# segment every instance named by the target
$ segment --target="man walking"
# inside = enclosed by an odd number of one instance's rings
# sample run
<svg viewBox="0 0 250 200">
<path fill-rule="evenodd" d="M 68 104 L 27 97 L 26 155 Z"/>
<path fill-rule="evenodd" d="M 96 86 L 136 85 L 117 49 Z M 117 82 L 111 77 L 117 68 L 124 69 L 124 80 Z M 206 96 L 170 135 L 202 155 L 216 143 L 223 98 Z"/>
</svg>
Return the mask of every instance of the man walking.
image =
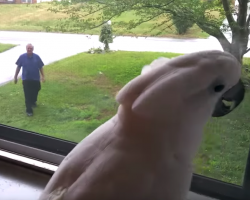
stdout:
<svg viewBox="0 0 250 200">
<path fill-rule="evenodd" d="M 41 74 L 41 80 L 43 83 L 45 79 L 44 74 L 43 68 L 44 64 L 40 57 L 37 54 L 33 53 L 34 48 L 32 44 L 28 44 L 26 47 L 27 53 L 22 54 L 18 59 L 16 62 L 17 67 L 16 70 L 14 78 L 14 83 L 16 84 L 18 80 L 17 78 L 21 68 L 22 66 L 22 80 L 25 99 L 26 108 L 26 112 L 28 116 L 32 116 L 33 115 L 33 111 L 32 107 L 36 107 L 36 105 L 38 94 L 41 88 L 40 79 L 40 72 Z"/>
</svg>

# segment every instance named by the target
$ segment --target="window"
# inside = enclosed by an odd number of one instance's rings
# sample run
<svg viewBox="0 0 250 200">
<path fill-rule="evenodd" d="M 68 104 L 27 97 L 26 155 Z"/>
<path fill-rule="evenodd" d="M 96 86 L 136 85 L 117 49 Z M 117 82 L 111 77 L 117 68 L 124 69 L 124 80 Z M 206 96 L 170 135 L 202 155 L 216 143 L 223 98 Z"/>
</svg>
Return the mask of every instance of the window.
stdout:
<svg viewBox="0 0 250 200">
<path fill-rule="evenodd" d="M 22 3 L 32 3 L 32 0 L 22 0 Z"/>
<path fill-rule="evenodd" d="M 0 148 L 12 152 L 58 165 L 62 160 L 78 143 L 99 126 L 109 119 L 116 113 L 118 105 L 114 98 L 118 91 L 129 81 L 139 74 L 142 67 L 158 57 L 175 57 L 181 55 L 175 47 L 183 44 L 183 52 L 196 45 L 194 41 L 185 40 L 182 44 L 182 40 L 169 43 L 163 39 L 134 39 L 124 38 L 122 50 L 128 50 L 133 44 L 135 51 L 118 51 L 107 54 L 100 54 L 91 52 L 76 54 L 89 49 L 97 41 L 94 35 L 90 40 L 80 35 L 42 33 L 18 34 L 16 41 L 21 44 L 16 50 L 11 62 L 5 61 L 11 67 L 20 54 L 25 52 L 25 45 L 22 41 L 34 41 L 35 51 L 45 63 L 45 79 L 38 97 L 37 106 L 34 110 L 34 116 L 28 117 L 25 112 L 25 101 L 22 82 L 19 78 L 17 85 L 11 82 L 0 86 L 0 112 Z M 217 198 L 239 200 L 250 199 L 247 193 L 250 189 L 250 156 L 249 152 L 250 138 L 250 99 L 249 92 L 247 92 L 244 102 L 232 113 L 224 117 L 211 119 L 205 127 L 202 144 L 194 162 L 195 172 L 191 187 L 192 191 Z M 161 51 L 166 51 L 162 46 L 173 46 L 174 53 L 148 52 L 146 44 Z M 37 28 L 39 23 L 46 23 L 36 18 L 30 19 L 30 23 Z M 7 42 L 13 36 L 8 31 L 5 35 Z M 244 62 L 247 66 L 250 62 L 250 58 L 244 58 Z M 15 76 L 6 72 L 5 78 Z M 31 0 L 22 0 L 22 3 L 31 3 Z M 214 46 L 219 45 L 211 39 L 210 41 Z M 96 53 L 101 49 L 95 49 Z M 31 12 L 31 16 L 36 15 Z M 55 63 L 47 64 L 51 61 Z"/>
</svg>

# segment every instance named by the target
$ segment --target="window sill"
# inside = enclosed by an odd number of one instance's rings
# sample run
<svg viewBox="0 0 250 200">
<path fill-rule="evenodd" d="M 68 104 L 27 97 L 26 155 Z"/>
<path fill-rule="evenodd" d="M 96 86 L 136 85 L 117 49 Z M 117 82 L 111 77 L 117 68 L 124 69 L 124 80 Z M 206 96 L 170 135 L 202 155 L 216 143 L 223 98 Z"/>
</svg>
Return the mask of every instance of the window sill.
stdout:
<svg viewBox="0 0 250 200">
<path fill-rule="evenodd" d="M 17 166 L 16 164 L 5 162 L 0 159 L 0 193 L 1 199 L 22 200 L 37 200 L 44 189 L 49 180 L 51 176 L 44 174 L 40 172 L 37 172 L 31 169 L 24 168 L 23 166 Z M 51 170 L 56 170 L 57 166 L 44 166 L 44 163 L 39 163 L 35 160 L 24 158 L 21 156 L 17 156 L 10 153 L 4 151 L 0 151 L 0 157 L 4 157 L 6 158 L 15 160 L 19 162 L 24 162 L 31 165 L 34 165 Z M 217 200 L 212 198 L 201 195 L 191 192 L 189 192 L 187 198 L 184 200 Z"/>
<path fill-rule="evenodd" d="M 4 151 L 0 149 L 0 157 L 1 159 L 16 163 L 20 164 L 18 165 L 23 165 L 28 167 L 30 168 L 34 168 L 38 170 L 39 171 L 48 172 L 49 174 L 53 174 L 58 168 L 58 166 L 57 166 L 40 161 L 25 157 L 19 155 Z"/>
</svg>

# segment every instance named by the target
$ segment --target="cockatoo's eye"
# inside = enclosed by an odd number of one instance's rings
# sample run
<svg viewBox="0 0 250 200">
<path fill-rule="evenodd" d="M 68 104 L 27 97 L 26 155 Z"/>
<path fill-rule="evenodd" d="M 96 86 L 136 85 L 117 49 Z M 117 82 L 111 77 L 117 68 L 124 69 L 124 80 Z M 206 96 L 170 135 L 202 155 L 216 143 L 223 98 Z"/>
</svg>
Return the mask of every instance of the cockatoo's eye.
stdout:
<svg viewBox="0 0 250 200">
<path fill-rule="evenodd" d="M 214 91 L 217 93 L 222 91 L 225 87 L 225 85 L 218 85 L 214 87 Z"/>
</svg>

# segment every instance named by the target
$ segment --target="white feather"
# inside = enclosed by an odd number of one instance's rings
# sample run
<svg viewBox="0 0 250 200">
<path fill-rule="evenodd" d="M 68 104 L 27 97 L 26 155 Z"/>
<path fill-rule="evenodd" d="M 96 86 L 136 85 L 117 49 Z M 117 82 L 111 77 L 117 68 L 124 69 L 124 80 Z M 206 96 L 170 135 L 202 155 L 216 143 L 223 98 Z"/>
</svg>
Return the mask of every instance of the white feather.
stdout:
<svg viewBox="0 0 250 200">
<path fill-rule="evenodd" d="M 141 74 L 144 74 L 149 72 L 152 71 L 153 68 L 155 68 L 155 66 L 159 66 L 164 65 L 170 60 L 169 58 L 161 57 L 159 57 L 159 58 L 155 60 L 149 65 L 145 65 L 142 69 Z"/>
<path fill-rule="evenodd" d="M 143 74 L 147 73 L 152 70 L 152 67 L 149 65 L 147 65 L 143 67 L 141 73 L 142 74 Z"/>
</svg>

